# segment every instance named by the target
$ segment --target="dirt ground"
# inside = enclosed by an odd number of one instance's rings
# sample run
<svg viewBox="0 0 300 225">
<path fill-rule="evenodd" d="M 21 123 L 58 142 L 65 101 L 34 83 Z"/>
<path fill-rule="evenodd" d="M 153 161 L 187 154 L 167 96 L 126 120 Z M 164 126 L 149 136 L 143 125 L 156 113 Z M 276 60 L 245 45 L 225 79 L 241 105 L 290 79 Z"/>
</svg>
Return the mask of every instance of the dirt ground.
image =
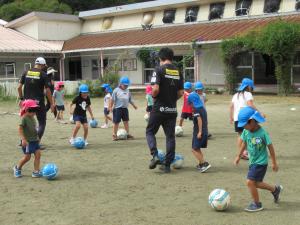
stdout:
<svg viewBox="0 0 300 225">
<path fill-rule="evenodd" d="M 131 132 L 136 138 L 136 140 L 111 142 L 111 129 L 90 129 L 89 140 L 90 145 L 84 150 L 73 149 L 68 143 L 73 124 L 62 125 L 54 122 L 52 115 L 48 114 L 48 123 L 43 142 L 48 148 L 42 152 L 42 165 L 53 161 L 59 168 L 59 177 L 53 181 L 30 178 L 33 167 L 32 161 L 23 168 L 23 177 L 19 179 L 14 178 L 12 168 L 23 154 L 16 146 L 18 142 L 17 127 L 18 123 L 17 108 L 15 102 L 1 102 L 0 107 L 1 140 L 0 157 L 0 225 L 148 225 L 216 225 L 269 224 L 278 225 L 286 224 L 295 225 L 299 224 L 300 212 L 299 179 L 300 169 L 299 165 L 300 155 L 299 151 L 300 97 L 283 98 L 274 96 L 255 96 L 255 102 L 259 109 L 267 115 L 267 121 L 264 125 L 271 135 L 275 148 L 280 170 L 275 174 L 269 167 L 265 181 L 272 184 L 279 183 L 285 187 L 279 204 L 274 204 L 272 195 L 266 191 L 259 191 L 265 210 L 257 213 L 248 213 L 243 211 L 250 201 L 250 195 L 245 184 L 245 178 L 247 171 L 247 162 L 242 161 L 238 167 L 233 166 L 233 160 L 236 153 L 235 141 L 236 135 L 233 131 L 233 127 L 229 124 L 228 107 L 231 97 L 224 95 L 208 95 L 209 130 L 214 135 L 205 152 L 206 159 L 213 165 L 207 173 L 202 174 L 195 170 L 196 162 L 191 153 L 192 122 L 184 122 L 184 137 L 177 138 L 177 151 L 185 156 L 184 169 L 173 170 L 171 174 L 163 174 L 156 170 L 148 170 L 150 157 L 145 138 L 145 122 L 143 118 L 145 105 L 144 95 L 135 96 L 139 110 L 130 109 L 131 123 L 130 121 Z M 207 203 L 209 193 L 216 188 L 223 188 L 229 192 L 232 200 L 231 207 L 225 212 L 215 212 Z M 103 121 L 103 98 L 92 99 L 93 109 L 98 120 Z M 165 149 L 165 140 L 161 129 L 157 136 L 160 149 Z M 295 107 L 295 112 L 289 109 Z"/>
</svg>

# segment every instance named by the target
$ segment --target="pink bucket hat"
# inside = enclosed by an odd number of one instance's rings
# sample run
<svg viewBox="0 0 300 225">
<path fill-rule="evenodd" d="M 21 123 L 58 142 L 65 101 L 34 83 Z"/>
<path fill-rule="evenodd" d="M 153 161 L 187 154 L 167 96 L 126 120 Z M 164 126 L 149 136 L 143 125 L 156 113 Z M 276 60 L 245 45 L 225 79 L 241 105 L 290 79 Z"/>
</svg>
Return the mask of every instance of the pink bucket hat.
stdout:
<svg viewBox="0 0 300 225">
<path fill-rule="evenodd" d="M 38 106 L 36 101 L 31 99 L 27 99 L 29 100 L 25 100 L 22 102 L 20 115 L 23 116 L 29 108 L 36 108 L 40 107 Z"/>
<path fill-rule="evenodd" d="M 152 86 L 151 85 L 147 85 L 146 88 L 146 94 L 152 94 Z"/>
<path fill-rule="evenodd" d="M 60 88 L 60 86 L 64 85 L 64 82 L 62 81 L 58 81 L 55 86 L 55 90 L 59 90 Z"/>
</svg>

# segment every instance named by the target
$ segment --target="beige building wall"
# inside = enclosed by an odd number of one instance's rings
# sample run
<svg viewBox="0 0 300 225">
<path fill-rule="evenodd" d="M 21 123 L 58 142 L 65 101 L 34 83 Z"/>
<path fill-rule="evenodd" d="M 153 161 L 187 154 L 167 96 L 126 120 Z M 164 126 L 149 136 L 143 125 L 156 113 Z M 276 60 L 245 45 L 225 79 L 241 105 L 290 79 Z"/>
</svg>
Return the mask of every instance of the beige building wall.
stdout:
<svg viewBox="0 0 300 225">
<path fill-rule="evenodd" d="M 15 28 L 18 31 L 31 37 L 35 39 L 38 39 L 38 32 L 39 34 L 38 27 L 38 22 L 37 20 L 33 20 L 33 21 L 27 23 L 19 27 Z"/>
</svg>

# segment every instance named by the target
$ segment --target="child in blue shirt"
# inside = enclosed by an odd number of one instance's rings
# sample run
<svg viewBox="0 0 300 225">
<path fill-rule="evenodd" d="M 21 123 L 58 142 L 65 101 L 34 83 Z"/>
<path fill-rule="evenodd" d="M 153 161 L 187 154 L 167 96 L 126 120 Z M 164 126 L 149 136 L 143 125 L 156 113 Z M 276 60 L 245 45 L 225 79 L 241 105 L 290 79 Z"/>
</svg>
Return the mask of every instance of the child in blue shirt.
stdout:
<svg viewBox="0 0 300 225">
<path fill-rule="evenodd" d="M 131 139 L 135 138 L 133 136 L 129 134 L 129 116 L 128 107 L 129 103 L 135 108 L 133 109 L 137 109 L 137 107 L 132 100 L 131 94 L 128 89 L 128 87 L 130 83 L 130 81 L 128 77 L 120 77 L 119 87 L 115 88 L 112 95 L 112 101 L 111 99 L 110 109 L 113 113 L 113 141 L 117 141 L 118 140 L 117 136 L 117 132 L 119 127 L 119 123 L 123 120 L 124 127 L 127 133 L 127 138 Z"/>
<path fill-rule="evenodd" d="M 254 201 L 244 210 L 250 212 L 254 212 L 259 211 L 263 209 L 262 204 L 259 199 L 258 190 L 256 189 L 262 189 L 269 190 L 272 194 L 274 198 L 274 202 L 277 203 L 279 199 L 279 195 L 283 187 L 279 185 L 271 185 L 263 182 L 264 177 L 266 173 L 268 165 L 268 156 L 267 147 L 269 151 L 272 162 L 272 167 L 273 171 L 278 172 L 278 166 L 276 161 L 275 152 L 273 145 L 268 133 L 258 124 L 265 122 L 264 117 L 257 111 L 251 107 L 248 106 L 241 109 L 238 116 L 238 127 L 243 127 L 244 129 L 241 135 L 242 143 L 240 150 L 236 158 L 234 163 L 237 165 L 239 162 L 244 150 L 247 149 L 249 157 L 249 169 L 247 179 L 247 183 L 248 187 Z"/>
<path fill-rule="evenodd" d="M 192 151 L 195 157 L 199 162 L 198 166 L 197 164 L 197 169 L 202 173 L 208 170 L 211 166 L 208 162 L 204 160 L 203 151 L 202 153 L 201 148 L 207 148 L 208 131 L 207 124 L 207 113 L 204 106 L 202 101 L 201 101 L 200 97 L 196 92 L 192 92 L 188 97 L 188 103 L 193 106 L 194 116 L 193 122 L 194 124 L 193 130 Z"/>
</svg>

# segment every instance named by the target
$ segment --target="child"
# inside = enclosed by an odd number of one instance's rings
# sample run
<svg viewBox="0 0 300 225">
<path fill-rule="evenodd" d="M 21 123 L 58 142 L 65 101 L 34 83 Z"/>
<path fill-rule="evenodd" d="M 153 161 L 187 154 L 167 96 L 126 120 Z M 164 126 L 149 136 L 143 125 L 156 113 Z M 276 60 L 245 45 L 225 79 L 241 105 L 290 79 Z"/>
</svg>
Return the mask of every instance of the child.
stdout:
<svg viewBox="0 0 300 225">
<path fill-rule="evenodd" d="M 84 131 L 84 136 L 85 144 L 87 147 L 88 143 L 87 141 L 88 131 L 88 123 L 86 113 L 87 109 L 93 121 L 95 119 L 94 118 L 91 107 L 91 103 L 90 99 L 88 95 L 89 91 L 88 86 L 85 84 L 81 84 L 79 88 L 79 95 L 73 99 L 72 104 L 71 102 L 70 109 L 71 115 L 73 114 L 73 119 L 75 123 L 75 128 L 74 128 L 72 136 L 69 142 L 73 145 L 78 132 L 82 124 Z M 72 106 L 75 104 L 75 108 L 73 113 Z"/>
<path fill-rule="evenodd" d="M 238 127 L 238 115 L 241 109 L 247 106 L 249 106 L 257 110 L 253 103 L 253 99 L 252 92 L 255 89 L 254 84 L 252 80 L 247 78 L 244 78 L 240 87 L 239 88 L 237 93 L 233 96 L 230 107 L 230 123 L 232 124 L 234 123 L 235 130 L 238 134 L 237 141 L 237 146 L 239 150 L 242 142 L 240 138 L 240 136 L 243 131 L 243 127 Z M 248 160 L 248 154 L 246 149 L 242 156 L 242 159 Z"/>
<path fill-rule="evenodd" d="M 119 87 L 115 88 L 113 92 L 112 97 L 110 108 L 110 112 L 113 108 L 113 141 L 117 141 L 117 133 L 119 125 L 120 122 L 123 121 L 124 127 L 127 132 L 127 138 L 131 139 L 135 138 L 133 136 L 129 134 L 129 125 L 128 120 L 129 122 L 128 104 L 130 103 L 134 108 L 135 109 L 137 109 L 136 105 L 133 102 L 131 97 L 131 93 L 129 92 L 128 87 L 130 83 L 130 81 L 128 77 L 121 77 L 119 83 Z"/>
<path fill-rule="evenodd" d="M 102 125 L 101 128 L 106 128 L 110 127 L 108 125 L 108 121 L 112 121 L 111 117 L 109 115 L 110 111 L 109 110 L 110 103 L 112 96 L 111 97 L 112 90 L 109 84 L 103 84 L 102 87 L 103 87 L 105 92 L 104 103 L 104 110 L 105 124 Z"/>
<path fill-rule="evenodd" d="M 56 121 L 59 122 L 66 124 L 65 123 L 67 122 L 64 122 L 63 117 L 63 113 L 65 109 L 64 104 L 64 82 L 62 81 L 60 81 L 56 83 L 55 89 L 53 93 L 53 103 L 55 104 L 57 111 Z"/>
<path fill-rule="evenodd" d="M 207 114 L 204 106 L 201 100 L 199 95 L 195 92 L 192 92 L 188 97 L 188 102 L 193 108 L 194 114 L 194 118 L 193 123 L 194 121 L 193 134 L 192 147 L 192 151 L 195 157 L 199 162 L 199 164 L 195 167 L 202 173 L 208 170 L 211 166 L 208 162 L 204 160 L 203 151 L 202 153 L 201 148 L 207 148 L 208 131 L 207 126 Z"/>
<path fill-rule="evenodd" d="M 251 212 L 259 211 L 263 209 L 262 204 L 259 199 L 258 191 L 257 188 L 262 189 L 269 190 L 272 194 L 274 198 L 274 202 L 277 203 L 279 199 L 279 195 L 283 187 L 279 185 L 270 185 L 263 182 L 264 177 L 267 170 L 268 162 L 268 156 L 267 147 L 268 147 L 270 155 L 272 162 L 272 168 L 274 172 L 278 171 L 278 166 L 276 160 L 274 148 L 271 140 L 268 133 L 258 124 L 265 122 L 264 118 L 258 111 L 248 106 L 240 110 L 238 117 L 238 127 L 243 127 L 244 129 L 241 136 L 242 142 L 238 155 L 237 155 L 234 163 L 237 165 L 239 162 L 240 158 L 243 154 L 244 149 L 247 148 L 249 155 L 249 169 L 247 179 L 247 183 L 248 187 L 254 201 L 244 210 Z"/>
<path fill-rule="evenodd" d="M 182 110 L 181 117 L 179 122 L 179 126 L 183 127 L 183 121 L 186 119 L 193 120 L 193 112 L 192 105 L 191 107 L 188 103 L 188 97 L 189 95 L 192 91 L 192 84 L 189 82 L 185 82 L 184 85 L 184 90 L 183 101 L 184 99 Z"/>
<path fill-rule="evenodd" d="M 147 103 L 146 112 L 148 115 L 149 117 L 150 115 L 151 110 L 152 112 L 153 104 L 152 90 L 152 86 L 151 85 L 147 85 L 146 88 L 146 97 Z"/>
<path fill-rule="evenodd" d="M 32 177 L 35 178 L 41 177 L 40 168 L 40 161 L 41 153 L 38 136 L 36 128 L 36 123 L 35 116 L 39 106 L 37 104 L 35 100 L 28 99 L 22 103 L 20 115 L 21 115 L 21 121 L 19 127 L 19 134 L 21 138 L 22 142 L 22 148 L 24 155 L 23 157 L 14 168 L 14 175 L 17 179 L 22 176 L 21 171 L 22 167 L 31 159 L 31 154 L 34 154 L 35 157 L 34 162 L 34 170 L 32 173 Z"/>
</svg>

